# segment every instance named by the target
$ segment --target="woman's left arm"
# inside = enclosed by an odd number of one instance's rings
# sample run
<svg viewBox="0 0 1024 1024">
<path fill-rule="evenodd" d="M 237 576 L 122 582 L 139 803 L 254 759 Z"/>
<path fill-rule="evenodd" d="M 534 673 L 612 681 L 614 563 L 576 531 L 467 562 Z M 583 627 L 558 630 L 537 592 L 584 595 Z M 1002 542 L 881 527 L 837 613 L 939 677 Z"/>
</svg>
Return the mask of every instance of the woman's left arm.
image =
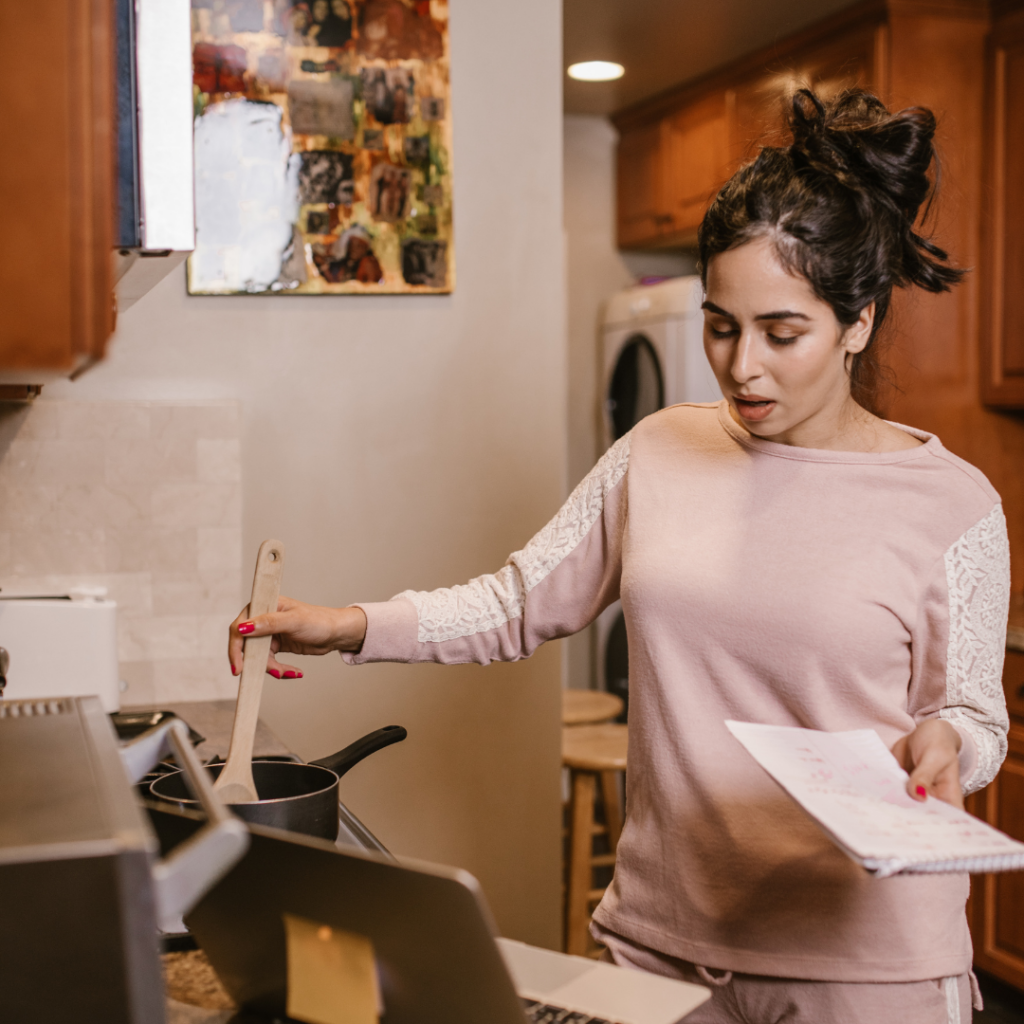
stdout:
<svg viewBox="0 0 1024 1024">
<path fill-rule="evenodd" d="M 945 700 L 929 701 L 916 715 L 918 727 L 895 744 L 892 751 L 910 775 L 907 786 L 910 795 L 922 801 L 929 794 L 961 807 L 964 795 L 982 789 L 995 777 L 1007 753 L 1008 718 L 1002 680 L 1009 598 L 1009 548 L 1005 518 L 999 503 L 947 549 L 940 569 L 942 600 L 933 603 L 944 613 L 931 618 L 945 621 L 946 629 L 929 629 L 930 636 L 917 638 L 933 649 L 932 657 L 914 658 L 923 674 L 937 676 L 942 668 Z"/>
</svg>

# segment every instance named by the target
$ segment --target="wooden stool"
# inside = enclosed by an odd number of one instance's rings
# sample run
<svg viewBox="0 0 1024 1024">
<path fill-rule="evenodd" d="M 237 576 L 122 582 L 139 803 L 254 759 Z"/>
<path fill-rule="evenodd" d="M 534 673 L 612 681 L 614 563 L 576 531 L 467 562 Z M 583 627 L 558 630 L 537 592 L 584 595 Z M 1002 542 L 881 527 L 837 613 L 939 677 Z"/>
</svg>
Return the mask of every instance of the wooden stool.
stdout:
<svg viewBox="0 0 1024 1024">
<path fill-rule="evenodd" d="M 573 689 L 563 689 L 562 694 L 562 726 L 573 726 L 612 721 L 622 713 L 624 705 L 621 698 L 605 691 Z"/>
<path fill-rule="evenodd" d="M 628 729 L 626 725 L 606 723 L 565 727 L 562 731 L 562 761 L 570 772 L 571 786 L 568 840 L 568 863 L 566 893 L 566 951 L 571 954 L 586 955 L 588 947 L 590 912 L 606 891 L 594 887 L 593 868 L 614 865 L 616 848 L 622 831 L 623 817 L 618 774 L 626 770 Z M 599 779 L 604 809 L 604 826 L 595 820 L 595 798 Z M 593 836 L 607 834 L 609 853 L 594 855 Z"/>
</svg>

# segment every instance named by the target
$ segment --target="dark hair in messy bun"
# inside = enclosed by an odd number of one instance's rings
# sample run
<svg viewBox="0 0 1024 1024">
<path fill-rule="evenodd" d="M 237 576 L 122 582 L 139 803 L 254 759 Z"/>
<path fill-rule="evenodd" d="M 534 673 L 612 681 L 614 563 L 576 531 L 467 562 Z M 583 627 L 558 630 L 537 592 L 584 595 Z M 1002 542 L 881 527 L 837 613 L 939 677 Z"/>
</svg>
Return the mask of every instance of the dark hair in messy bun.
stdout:
<svg viewBox="0 0 1024 1024">
<path fill-rule="evenodd" d="M 936 160 L 932 142 L 936 126 L 934 115 L 927 109 L 913 107 L 891 115 L 876 97 L 862 90 L 848 90 L 827 104 L 805 88 L 793 96 L 791 121 L 793 145 L 783 148 L 765 147 L 752 163 L 740 169 L 721 190 L 704 217 L 698 238 L 700 272 L 705 283 L 711 257 L 760 237 L 770 237 L 785 269 L 804 275 L 818 297 L 830 305 L 841 325 L 850 327 L 872 300 L 876 305 L 874 329 L 867 348 L 853 359 L 851 384 L 854 395 L 864 406 L 874 406 L 877 371 L 873 342 L 887 314 L 893 287 L 914 285 L 935 293 L 949 289 L 965 272 L 949 265 L 947 253 L 913 229 L 918 213 L 934 192 L 928 171 Z"/>
</svg>

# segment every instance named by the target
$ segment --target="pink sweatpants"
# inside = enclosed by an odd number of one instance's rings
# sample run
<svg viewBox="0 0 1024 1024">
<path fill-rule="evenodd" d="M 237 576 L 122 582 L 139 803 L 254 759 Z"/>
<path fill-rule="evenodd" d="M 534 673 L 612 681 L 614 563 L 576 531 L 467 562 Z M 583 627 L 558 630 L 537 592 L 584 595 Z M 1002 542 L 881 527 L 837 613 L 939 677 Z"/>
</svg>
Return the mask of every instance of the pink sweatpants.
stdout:
<svg viewBox="0 0 1024 1024">
<path fill-rule="evenodd" d="M 703 985 L 711 989 L 713 997 L 685 1018 L 685 1024 L 971 1024 L 973 1001 L 981 1007 L 971 975 L 904 983 L 852 983 L 809 981 L 710 970 L 630 943 L 600 928 L 600 940 L 608 946 L 606 957 L 620 966 L 644 970 Z"/>
</svg>

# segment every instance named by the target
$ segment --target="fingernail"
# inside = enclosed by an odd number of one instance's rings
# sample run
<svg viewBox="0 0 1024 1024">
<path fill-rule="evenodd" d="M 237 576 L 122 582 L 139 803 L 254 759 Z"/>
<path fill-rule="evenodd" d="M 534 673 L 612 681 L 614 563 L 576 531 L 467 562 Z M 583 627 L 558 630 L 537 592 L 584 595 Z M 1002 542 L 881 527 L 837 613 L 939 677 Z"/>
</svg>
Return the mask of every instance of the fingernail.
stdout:
<svg viewBox="0 0 1024 1024">
<path fill-rule="evenodd" d="M 927 797 L 927 792 L 925 787 L 921 785 L 917 785 L 915 789 L 917 796 L 923 799 Z"/>
<path fill-rule="evenodd" d="M 233 676 L 237 676 L 239 671 L 233 664 L 231 667 L 232 674 Z"/>
<path fill-rule="evenodd" d="M 286 670 L 283 674 L 283 678 L 288 679 L 292 679 L 299 678 L 300 674 L 298 672 L 291 670 Z"/>
<path fill-rule="evenodd" d="M 277 679 L 281 678 L 280 670 L 268 668 L 267 671 L 270 675 Z"/>
<path fill-rule="evenodd" d="M 254 621 L 242 622 L 237 628 L 239 634 L 245 635 L 253 632 L 255 628 Z"/>
</svg>

